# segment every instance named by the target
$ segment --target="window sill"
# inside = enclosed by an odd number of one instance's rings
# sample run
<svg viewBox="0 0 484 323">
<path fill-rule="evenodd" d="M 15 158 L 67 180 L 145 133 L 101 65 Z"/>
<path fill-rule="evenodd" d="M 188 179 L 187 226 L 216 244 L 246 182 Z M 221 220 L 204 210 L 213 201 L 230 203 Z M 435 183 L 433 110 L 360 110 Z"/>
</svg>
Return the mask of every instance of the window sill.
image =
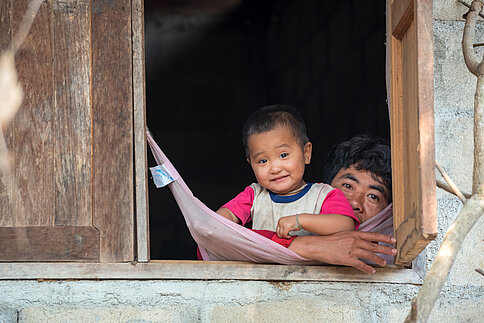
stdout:
<svg viewBox="0 0 484 323">
<path fill-rule="evenodd" d="M 197 261 L 159 260 L 146 263 L 20 263 L 0 263 L 0 280 L 25 279 L 52 279 L 56 280 L 77 279 L 103 279 L 154 280 L 248 280 L 293 281 L 323 281 L 346 282 L 363 282 L 409 284 L 422 284 L 423 280 L 415 269 L 403 268 L 376 268 L 377 272 L 372 275 L 366 274 L 350 267 L 326 266 L 293 266 L 269 264 L 257 264 L 241 262 L 222 261 L 207 262 Z"/>
</svg>

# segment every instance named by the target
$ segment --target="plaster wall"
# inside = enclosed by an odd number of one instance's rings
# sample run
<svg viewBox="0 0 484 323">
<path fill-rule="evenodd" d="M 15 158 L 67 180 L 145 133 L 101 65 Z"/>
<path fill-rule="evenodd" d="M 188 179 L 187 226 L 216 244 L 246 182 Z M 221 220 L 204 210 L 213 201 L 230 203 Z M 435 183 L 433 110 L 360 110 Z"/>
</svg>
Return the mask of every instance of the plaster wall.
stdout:
<svg viewBox="0 0 484 323">
<path fill-rule="evenodd" d="M 411 300 L 418 292 L 419 286 L 407 284 L 390 284 L 308 282 L 223 281 L 0 281 L 0 322 L 218 322 L 321 321 L 350 322 L 402 322 L 408 313 Z M 460 47 L 461 37 L 464 24 L 460 17 L 467 10 L 452 0 L 435 0 L 434 4 L 435 122 L 436 157 L 463 190 L 470 191 L 472 172 L 472 118 L 475 78 L 465 68 Z M 467 238 L 430 318 L 429 322 L 482 322 L 484 315 L 484 277 L 474 270 L 478 268 L 483 269 L 484 236 L 483 232 L 484 218 L 481 218 Z M 445 232 L 456 216 L 461 206 L 459 201 L 449 194 L 438 189 L 439 236 L 427 249 L 427 268 L 431 265 Z M 482 25 L 477 36 L 479 40 L 484 39 L 484 28 Z"/>
<path fill-rule="evenodd" d="M 455 1 L 443 0 L 434 2 L 434 89 L 435 123 L 435 138 L 436 158 L 457 184 L 463 191 L 471 192 L 472 186 L 473 144 L 473 121 L 474 97 L 476 86 L 476 77 L 469 72 L 465 65 L 461 48 L 462 32 L 465 24 L 461 17 L 468 9 Z M 482 216 L 467 237 L 449 277 L 447 281 L 447 286 L 454 285 L 467 286 L 471 285 L 480 286 L 484 285 L 484 277 L 474 270 L 484 268 L 484 233 L 482 229 L 484 220 Z M 439 231 L 438 238 L 428 246 L 427 267 L 430 267 L 447 229 L 456 217 L 461 207 L 460 201 L 452 195 L 437 188 Z M 484 37 L 484 24 L 480 23 L 477 30 L 475 42 L 481 42 Z M 484 50 L 480 47 L 479 52 L 482 57 Z"/>
<path fill-rule="evenodd" d="M 221 322 L 325 321 L 344 322 L 400 322 L 405 318 L 411 300 L 418 291 L 418 286 L 391 284 L 329 283 L 293 283 L 241 281 L 43 281 L 2 281 L 0 285 L 0 321 L 5 322 Z M 459 287 L 444 291 L 446 296 L 441 298 L 429 322 L 479 322 L 479 312 L 475 310 L 484 307 L 484 299 L 472 295 L 482 294 L 483 290 L 476 287 L 466 288 Z"/>
</svg>

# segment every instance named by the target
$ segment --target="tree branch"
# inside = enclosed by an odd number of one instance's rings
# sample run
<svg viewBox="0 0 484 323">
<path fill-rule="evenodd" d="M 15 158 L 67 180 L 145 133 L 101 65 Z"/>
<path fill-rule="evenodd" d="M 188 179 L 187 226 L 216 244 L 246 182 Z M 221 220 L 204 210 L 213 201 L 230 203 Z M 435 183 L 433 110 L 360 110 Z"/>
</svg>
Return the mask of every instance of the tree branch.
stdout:
<svg viewBox="0 0 484 323">
<path fill-rule="evenodd" d="M 477 196 L 472 196 L 465 204 L 458 216 L 445 235 L 443 242 L 429 272 L 417 296 L 412 302 L 412 308 L 405 322 L 426 322 L 435 303 L 439 295 L 443 285 L 455 261 L 456 256 L 461 247 L 466 236 L 473 226 L 484 212 L 483 204 L 484 200 Z"/>
<path fill-rule="evenodd" d="M 453 193 L 464 203 L 466 202 L 466 199 L 462 193 L 457 186 L 447 174 L 440 165 L 436 159 L 435 163 L 436 167 L 447 182 L 449 185 Z"/>
<path fill-rule="evenodd" d="M 449 185 L 445 182 L 438 179 L 436 181 L 437 188 L 438 187 L 454 195 L 455 195 L 455 193 Z M 466 192 L 462 192 L 462 193 L 466 199 L 470 198 L 472 196 L 471 194 Z"/>
<path fill-rule="evenodd" d="M 480 72 L 478 78 L 474 104 L 474 154 L 473 177 L 473 188 L 472 190 L 474 194 L 478 194 L 482 198 L 484 198 L 484 75 Z"/>
<path fill-rule="evenodd" d="M 471 5 L 467 4 L 466 2 L 462 0 L 458 0 L 458 2 L 459 2 L 468 8 L 471 8 Z M 479 12 L 479 16 L 483 18 L 484 18 L 484 14 L 480 13 Z M 462 17 L 465 19 L 467 14 L 467 13 Z"/>
<path fill-rule="evenodd" d="M 15 55 L 27 36 L 31 26 L 38 11 L 40 7 L 44 0 L 31 0 L 29 4 L 28 8 L 24 15 L 21 23 L 17 32 L 12 41 L 12 51 L 14 55 Z"/>
<path fill-rule="evenodd" d="M 466 15 L 466 21 L 463 38 L 462 45 L 465 63 L 470 72 L 478 77 L 479 61 L 478 56 L 473 47 L 473 41 L 475 34 L 475 27 L 478 16 L 482 9 L 483 5 L 480 0 L 474 0 L 471 5 L 469 11 Z"/>
</svg>

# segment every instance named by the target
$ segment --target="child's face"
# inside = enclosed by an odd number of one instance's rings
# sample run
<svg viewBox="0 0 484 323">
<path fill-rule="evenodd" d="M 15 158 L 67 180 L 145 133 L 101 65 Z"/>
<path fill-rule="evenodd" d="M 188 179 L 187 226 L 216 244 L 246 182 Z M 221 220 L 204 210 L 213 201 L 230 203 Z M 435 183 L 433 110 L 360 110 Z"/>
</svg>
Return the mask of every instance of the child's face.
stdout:
<svg viewBox="0 0 484 323">
<path fill-rule="evenodd" d="M 303 177 L 305 169 L 305 165 L 310 163 L 312 148 L 312 144 L 308 141 L 303 150 L 291 130 L 286 127 L 280 126 L 272 130 L 257 134 L 251 135 L 248 139 L 249 156 L 248 160 L 253 170 L 259 184 L 265 188 L 279 195 L 286 195 L 290 192 L 297 189 L 304 184 Z"/>
</svg>

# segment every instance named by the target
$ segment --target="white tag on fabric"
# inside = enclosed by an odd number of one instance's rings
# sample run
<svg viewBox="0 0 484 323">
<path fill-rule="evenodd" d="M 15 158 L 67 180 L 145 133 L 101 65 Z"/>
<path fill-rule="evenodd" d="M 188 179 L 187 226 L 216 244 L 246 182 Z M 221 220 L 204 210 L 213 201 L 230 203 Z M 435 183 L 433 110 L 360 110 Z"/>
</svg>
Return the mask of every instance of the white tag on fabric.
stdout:
<svg viewBox="0 0 484 323">
<path fill-rule="evenodd" d="M 163 187 L 174 181 L 174 179 L 167 169 L 166 169 L 164 165 L 158 165 L 158 166 L 150 168 L 155 186 L 158 188 Z"/>
</svg>

